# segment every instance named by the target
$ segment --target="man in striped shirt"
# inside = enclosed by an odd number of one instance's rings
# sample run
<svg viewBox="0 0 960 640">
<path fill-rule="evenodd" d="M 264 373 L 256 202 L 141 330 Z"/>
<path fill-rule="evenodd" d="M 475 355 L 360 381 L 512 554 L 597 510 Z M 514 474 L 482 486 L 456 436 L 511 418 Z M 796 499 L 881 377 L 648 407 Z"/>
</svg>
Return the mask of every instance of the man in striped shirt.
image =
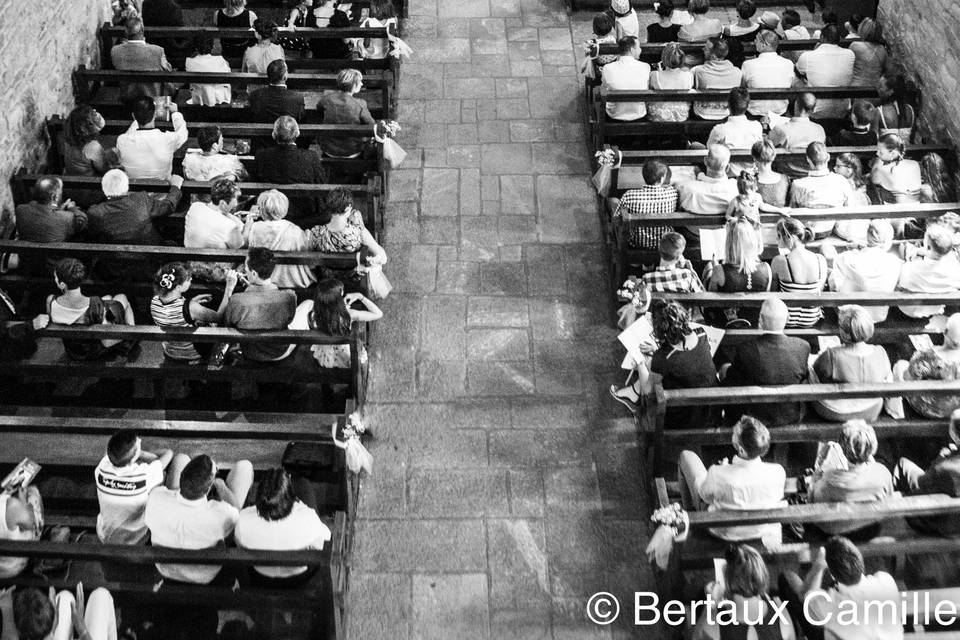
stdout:
<svg viewBox="0 0 960 640">
<path fill-rule="evenodd" d="M 164 484 L 166 474 L 167 487 L 176 488 L 179 484 L 180 472 L 190 458 L 183 454 L 175 455 L 170 449 L 164 449 L 153 452 L 142 451 L 140 439 L 133 430 L 123 430 L 113 435 L 109 440 L 106 454 L 95 469 L 95 478 L 100 512 L 97 522 L 97 532 L 101 542 L 111 544 L 145 544 L 150 534 L 144 521 L 144 511 L 148 495 L 152 489 Z"/>
</svg>

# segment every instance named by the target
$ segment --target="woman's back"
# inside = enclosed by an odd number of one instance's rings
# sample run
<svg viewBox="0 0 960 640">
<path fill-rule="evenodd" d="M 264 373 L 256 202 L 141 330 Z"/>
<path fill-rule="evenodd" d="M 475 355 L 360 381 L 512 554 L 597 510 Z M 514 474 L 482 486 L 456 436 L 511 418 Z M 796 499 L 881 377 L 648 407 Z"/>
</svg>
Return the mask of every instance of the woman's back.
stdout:
<svg viewBox="0 0 960 640">
<path fill-rule="evenodd" d="M 150 309 L 152 318 L 155 324 L 160 327 L 187 327 L 194 325 L 189 316 L 189 305 L 187 300 L 181 297 L 166 301 L 156 295 L 152 297 Z M 166 356 L 172 359 L 178 360 L 195 361 L 200 359 L 200 355 L 192 343 L 188 342 L 163 342 L 162 347 Z"/>
<path fill-rule="evenodd" d="M 686 69 L 679 68 L 677 69 L 659 70 L 651 72 L 649 85 L 651 90 L 672 91 L 689 91 L 693 89 L 694 81 L 693 73 Z M 647 105 L 648 119 L 652 121 L 671 122 L 678 122 L 688 120 L 691 102 L 649 102 Z"/>
<path fill-rule="evenodd" d="M 250 28 L 253 23 L 254 16 L 249 10 L 245 9 L 238 14 L 231 16 L 227 15 L 221 8 L 215 15 L 215 25 L 222 28 Z M 221 38 L 221 46 L 222 56 L 231 58 L 242 56 L 245 49 L 252 40 L 252 38 Z"/>
<path fill-rule="evenodd" d="M 708 388 L 718 386 L 718 379 L 707 337 L 701 328 L 688 337 L 686 347 L 678 350 L 670 345 L 662 345 L 653 355 L 649 371 L 661 374 L 663 389 Z M 666 428 L 683 428 L 693 424 L 706 426 L 712 424 L 715 413 L 710 407 L 680 407 L 667 410 L 664 422 Z"/>
<path fill-rule="evenodd" d="M 855 55 L 853 74 L 851 85 L 875 87 L 879 85 L 886 65 L 887 53 L 884 45 L 874 42 L 856 41 L 850 43 L 849 48 Z"/>
<path fill-rule="evenodd" d="M 823 290 L 827 275 L 827 266 L 824 256 L 804 249 L 794 251 L 787 255 L 774 257 L 772 267 L 779 283 L 779 291 L 787 293 L 817 293 Z M 822 309 L 818 306 L 788 306 L 789 315 L 787 327 L 809 327 L 815 325 L 822 318 Z"/>
<path fill-rule="evenodd" d="M 897 162 L 888 164 L 878 164 L 871 172 L 870 178 L 882 203 L 911 203 L 920 201 L 920 192 L 922 185 L 922 175 L 920 166 L 918 162 L 910 159 L 902 159 Z"/>
</svg>

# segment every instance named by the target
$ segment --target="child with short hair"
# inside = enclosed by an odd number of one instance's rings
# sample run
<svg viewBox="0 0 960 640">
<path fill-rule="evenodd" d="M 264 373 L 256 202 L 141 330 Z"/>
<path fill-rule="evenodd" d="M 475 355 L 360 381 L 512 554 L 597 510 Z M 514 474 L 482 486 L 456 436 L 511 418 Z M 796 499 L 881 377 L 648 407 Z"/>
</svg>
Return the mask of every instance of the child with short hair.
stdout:
<svg viewBox="0 0 960 640">
<path fill-rule="evenodd" d="M 693 269 L 692 264 L 683 255 L 686 245 L 686 240 L 680 233 L 670 231 L 661 237 L 659 249 L 660 261 L 655 271 L 644 274 L 641 279 L 643 283 L 658 292 L 692 293 L 705 291 L 700 279 Z"/>
<path fill-rule="evenodd" d="M 617 60 L 619 56 L 616 54 L 606 54 L 602 55 L 598 52 L 601 44 L 616 44 L 617 40 L 615 29 L 615 22 L 612 16 L 605 12 L 599 12 L 594 15 L 592 23 L 594 37 L 586 43 L 586 52 L 588 60 L 584 62 L 587 66 L 590 60 L 592 59 L 597 68 Z"/>
<path fill-rule="evenodd" d="M 853 101 L 850 117 L 851 127 L 840 131 L 832 141 L 837 146 L 875 146 L 878 142 L 877 132 L 870 127 L 876 119 L 877 109 L 870 101 L 859 99 Z"/>
<path fill-rule="evenodd" d="M 615 29 L 617 42 L 624 37 L 631 36 L 640 38 L 640 27 L 638 18 L 635 12 L 631 6 L 629 0 L 611 0 L 610 10 L 615 20 Z"/>
</svg>

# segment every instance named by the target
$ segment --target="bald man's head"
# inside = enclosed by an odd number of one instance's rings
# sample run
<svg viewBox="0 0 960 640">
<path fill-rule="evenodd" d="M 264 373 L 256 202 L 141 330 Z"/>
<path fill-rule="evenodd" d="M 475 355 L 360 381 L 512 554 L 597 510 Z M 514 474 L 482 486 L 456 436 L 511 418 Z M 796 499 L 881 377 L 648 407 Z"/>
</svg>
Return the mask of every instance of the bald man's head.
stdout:
<svg viewBox="0 0 960 640">
<path fill-rule="evenodd" d="M 704 162 L 708 175 L 715 177 L 725 176 L 731 157 L 729 148 L 724 145 L 716 144 L 708 146 L 708 152 Z"/>
<path fill-rule="evenodd" d="M 881 247 L 887 249 L 891 246 L 894 236 L 894 230 L 891 224 L 885 219 L 875 219 L 870 222 L 867 233 L 867 246 L 872 247 Z"/>
<path fill-rule="evenodd" d="M 817 102 L 816 96 L 813 94 L 808 92 L 802 94 L 795 102 L 795 114 L 800 115 L 808 115 L 813 111 L 816 106 Z"/>
<path fill-rule="evenodd" d="M 778 298 L 771 297 L 766 299 L 761 308 L 759 321 L 759 325 L 762 330 L 770 332 L 783 333 L 788 319 L 788 309 L 785 303 Z"/>
</svg>

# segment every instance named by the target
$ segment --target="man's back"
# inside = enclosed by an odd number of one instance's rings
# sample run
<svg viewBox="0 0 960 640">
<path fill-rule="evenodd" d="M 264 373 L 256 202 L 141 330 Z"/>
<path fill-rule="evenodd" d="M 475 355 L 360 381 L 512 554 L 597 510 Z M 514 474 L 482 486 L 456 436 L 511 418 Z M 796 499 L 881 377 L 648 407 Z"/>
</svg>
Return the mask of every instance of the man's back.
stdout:
<svg viewBox="0 0 960 640">
<path fill-rule="evenodd" d="M 871 247 L 839 253 L 830 276 L 831 289 L 843 293 L 862 292 L 889 293 L 894 291 L 898 282 L 903 262 L 899 257 L 878 247 Z M 887 319 L 888 307 L 867 307 L 868 312 L 875 322 L 882 322 Z"/>
<path fill-rule="evenodd" d="M 326 182 L 326 175 L 322 167 L 319 156 L 313 150 L 301 149 L 292 144 L 282 144 L 260 150 L 256 153 L 254 166 L 255 178 L 262 181 L 283 184 L 303 183 L 312 184 L 320 184 Z M 291 197 L 287 218 L 294 222 L 309 216 L 320 215 L 319 201 L 309 197 Z"/>
<path fill-rule="evenodd" d="M 792 61 L 773 52 L 764 52 L 754 59 L 745 60 L 741 66 L 743 77 L 743 84 L 749 89 L 788 88 L 792 86 L 794 75 L 794 65 Z M 751 114 L 761 116 L 771 112 L 781 115 L 787 111 L 788 105 L 788 100 L 752 100 L 749 105 L 748 110 Z"/>
<path fill-rule="evenodd" d="M 618 60 L 607 65 L 603 69 L 603 87 L 612 90 L 645 90 L 649 88 L 650 65 L 627 56 L 621 56 Z M 610 118 L 627 121 L 639 119 L 646 115 L 646 107 L 644 102 L 606 102 L 606 113 Z"/>
<path fill-rule="evenodd" d="M 163 244 L 163 239 L 154 227 L 153 218 L 162 212 L 171 213 L 174 206 L 166 200 L 159 200 L 144 192 L 134 192 L 127 195 L 106 201 L 90 208 L 88 212 L 89 220 L 88 234 L 99 242 L 150 245 Z"/>
<path fill-rule="evenodd" d="M 285 329 L 293 319 L 297 304 L 296 294 L 291 290 L 270 289 L 252 285 L 246 291 L 233 294 L 230 298 L 224 314 L 224 325 L 243 330 L 268 330 Z M 283 357 L 291 350 L 288 344 L 264 344 L 250 343 L 242 345 L 242 351 L 245 357 L 257 361 L 272 361 Z"/>
<path fill-rule="evenodd" d="M 33 201 L 16 206 L 16 220 L 20 239 L 25 241 L 46 243 L 67 241 L 84 229 L 87 223 L 87 216 L 80 210 L 73 211 L 61 208 L 54 208 Z"/>
<path fill-rule="evenodd" d="M 776 508 L 783 505 L 784 487 L 786 476 L 784 468 L 777 463 L 766 463 L 758 458 L 747 460 L 735 455 L 728 464 L 718 464 L 710 467 L 704 480 L 698 488 L 699 496 L 709 504 L 711 510 L 751 510 Z M 740 540 L 771 537 L 779 535 L 780 524 L 772 525 L 753 525 L 711 529 L 712 533 L 726 540 Z"/>
<path fill-rule="evenodd" d="M 899 289 L 907 292 L 937 294 L 945 294 L 953 292 L 960 288 L 960 264 L 956 252 L 952 251 L 939 259 L 926 258 L 905 263 L 902 267 L 898 284 Z M 944 308 L 941 304 L 933 306 L 900 306 L 901 311 L 911 317 L 926 317 L 944 312 Z"/>
<path fill-rule="evenodd" d="M 714 178 L 701 173 L 695 180 L 690 180 L 676 184 L 679 195 L 679 206 L 681 210 L 700 215 L 712 215 L 725 214 L 728 204 L 738 195 L 736 180 L 725 177 Z"/>
<path fill-rule="evenodd" d="M 127 41 L 114 46 L 111 50 L 111 59 L 115 68 L 119 70 L 144 71 L 163 71 L 164 50 L 160 46 L 139 41 Z"/>
<path fill-rule="evenodd" d="M 815 50 L 802 53 L 797 62 L 796 68 L 799 73 L 806 76 L 808 87 L 845 87 L 851 85 L 855 55 L 853 51 L 831 44 L 821 44 Z M 849 100 L 818 100 L 818 102 L 811 115 L 816 118 L 843 118 L 849 106 Z"/>
<path fill-rule="evenodd" d="M 769 137 L 775 146 L 793 151 L 804 152 L 811 142 L 826 142 L 825 130 L 820 124 L 812 122 L 808 117 L 794 117 L 772 129 Z M 775 167 L 792 178 L 801 178 L 808 174 L 809 166 L 805 157 L 796 159 L 776 161 Z"/>
<path fill-rule="evenodd" d="M 305 109 L 304 97 L 302 93 L 279 86 L 271 85 L 251 92 L 249 99 L 249 109 L 259 119 L 266 121 L 272 121 L 282 116 L 291 116 L 299 122 L 303 120 Z"/>
<path fill-rule="evenodd" d="M 163 484 L 164 478 L 164 466 L 158 459 L 148 463 L 136 462 L 118 468 L 111 463 L 108 457 L 104 456 L 95 470 L 95 480 L 100 511 L 97 522 L 97 533 L 102 542 L 110 544 L 141 544 L 145 542 L 149 532 L 144 521 L 145 506 L 152 489 Z"/>
<path fill-rule="evenodd" d="M 807 380 L 810 345 L 802 339 L 778 334 L 765 334 L 754 340 L 740 345 L 736 351 L 724 382 L 726 386 L 775 385 L 801 384 Z M 803 416 L 803 403 L 785 402 L 779 403 L 746 405 L 740 408 L 741 412 L 754 416 L 768 426 L 778 426 L 795 422 Z"/>
</svg>

